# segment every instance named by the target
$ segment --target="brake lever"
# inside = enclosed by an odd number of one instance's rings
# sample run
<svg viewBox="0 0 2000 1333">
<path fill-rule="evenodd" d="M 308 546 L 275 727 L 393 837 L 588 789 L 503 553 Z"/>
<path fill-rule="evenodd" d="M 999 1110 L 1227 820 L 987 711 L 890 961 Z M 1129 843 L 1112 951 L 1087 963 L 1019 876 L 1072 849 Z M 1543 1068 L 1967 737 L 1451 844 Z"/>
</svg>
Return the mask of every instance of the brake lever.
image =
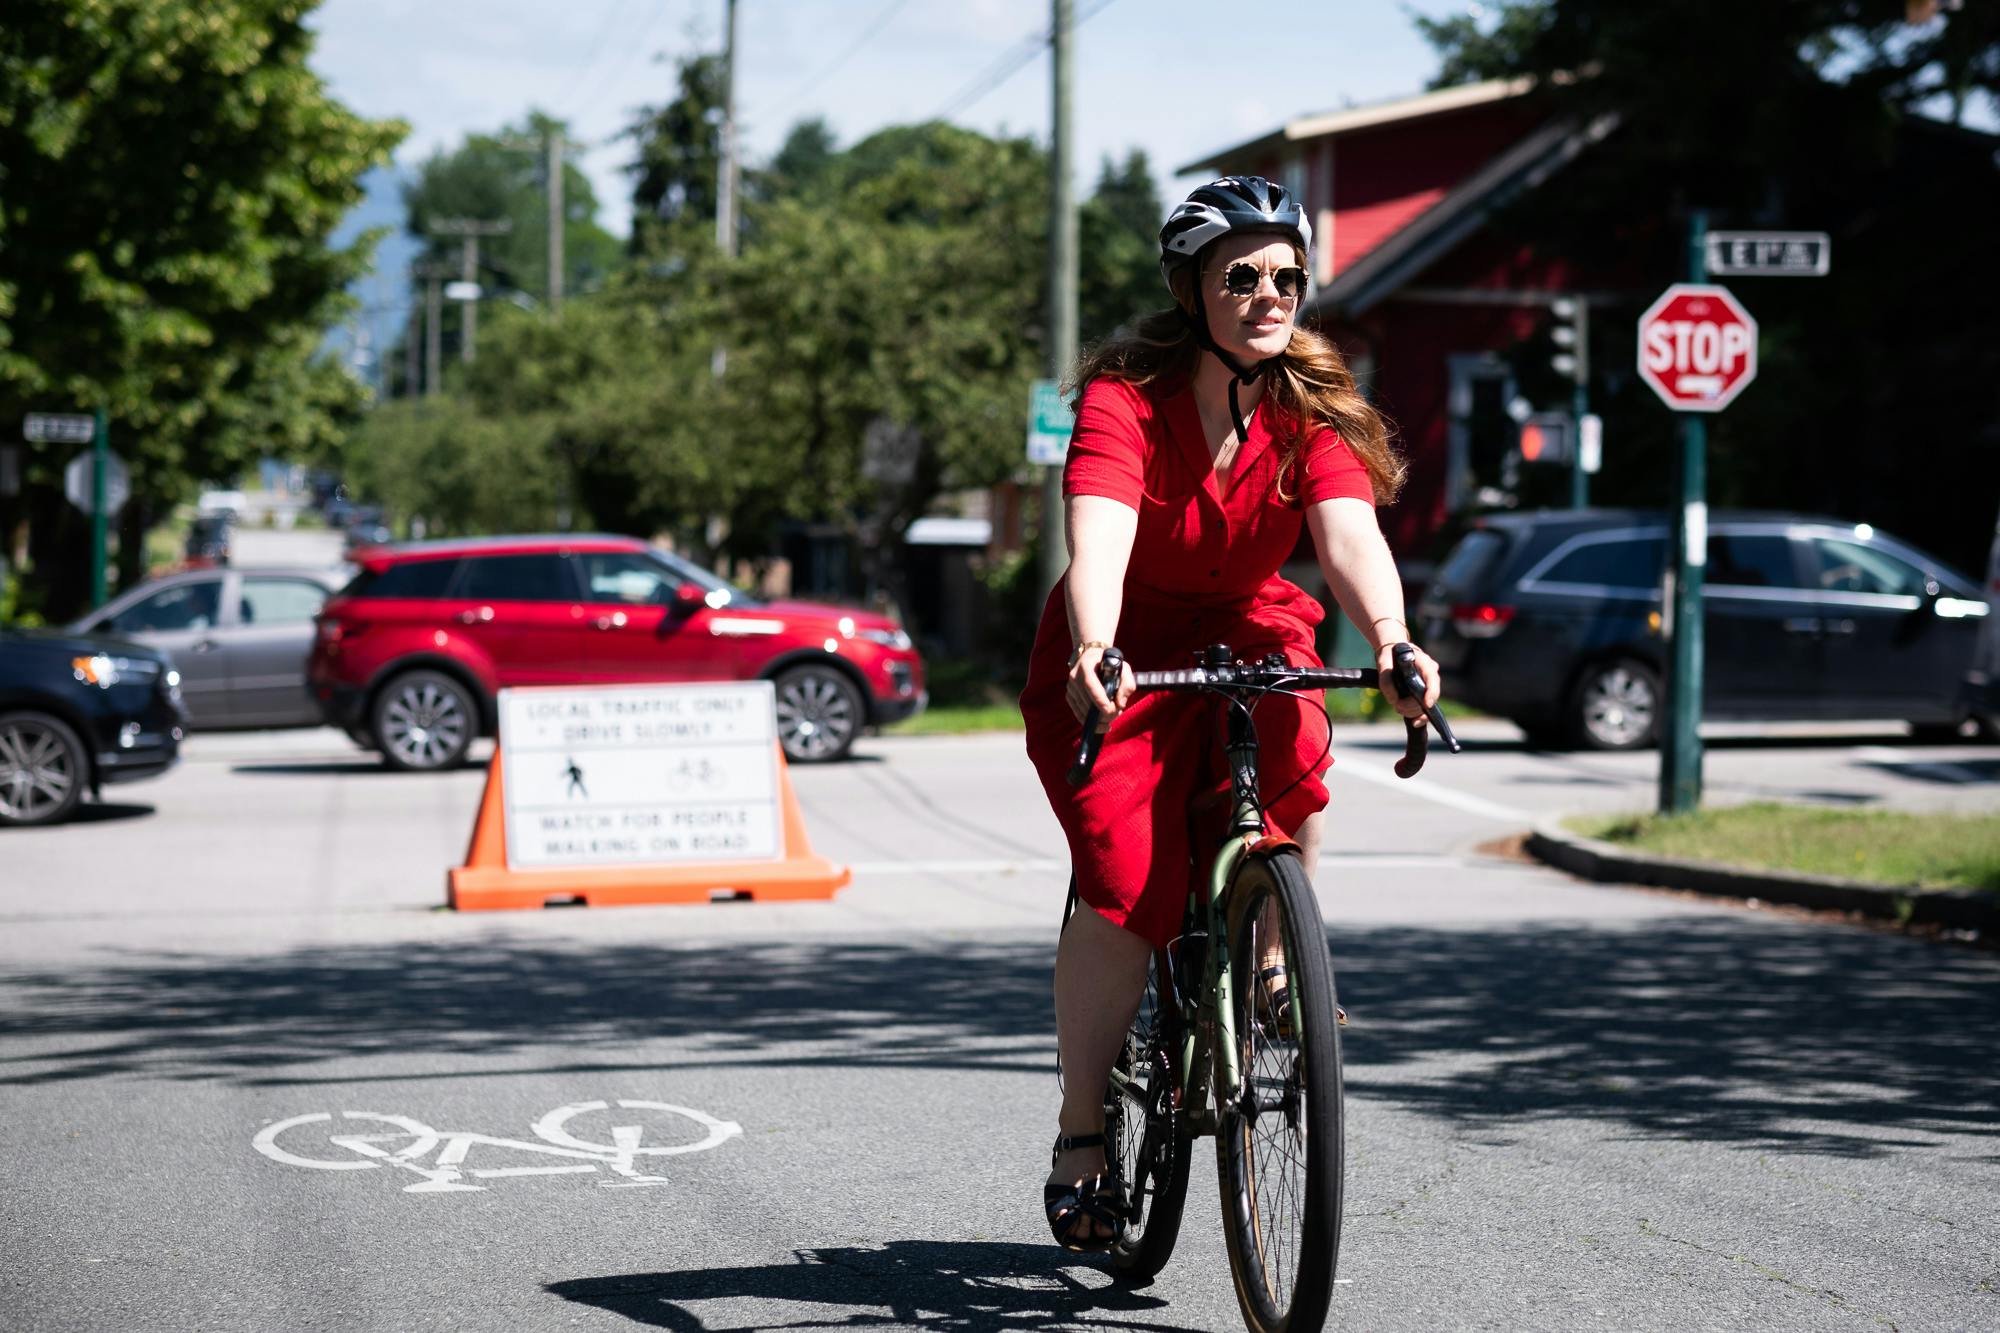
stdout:
<svg viewBox="0 0 2000 1333">
<path fill-rule="evenodd" d="M 1067 774 L 1068 786 L 1078 788 L 1089 778 L 1099 753 L 1108 720 L 1095 712 L 1085 720 L 1075 759 Z M 1115 697 L 1123 673 L 1124 659 L 1119 649 L 1112 647 L 1104 651 L 1098 667 L 1099 679 L 1109 697 Z"/>
<path fill-rule="evenodd" d="M 1433 728 L 1450 753 L 1461 753 L 1462 746 L 1437 705 L 1426 705 L 1424 711 L 1429 728 L 1413 719 L 1405 718 L 1406 746 L 1404 757 L 1395 764 L 1398 777 L 1413 777 L 1423 766 L 1428 751 L 1428 731 Z M 1424 697 L 1425 683 L 1417 667 L 1414 646 L 1403 642 L 1392 647 L 1391 680 L 1401 697 L 1420 700 Z"/>
</svg>

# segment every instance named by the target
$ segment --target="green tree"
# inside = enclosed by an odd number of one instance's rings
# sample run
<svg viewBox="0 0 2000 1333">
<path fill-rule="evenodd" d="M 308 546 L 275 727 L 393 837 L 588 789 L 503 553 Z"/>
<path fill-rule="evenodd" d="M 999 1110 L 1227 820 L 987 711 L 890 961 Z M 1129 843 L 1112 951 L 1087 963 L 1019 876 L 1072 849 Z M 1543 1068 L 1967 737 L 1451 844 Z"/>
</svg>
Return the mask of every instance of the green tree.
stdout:
<svg viewBox="0 0 2000 1333">
<path fill-rule="evenodd" d="M 645 109 L 627 133 L 638 150 L 631 170 L 633 177 L 633 225 L 629 245 L 633 255 L 652 256 L 678 248 L 684 234 L 714 227 L 717 205 L 717 183 L 721 153 L 719 133 L 723 69 L 720 55 L 706 54 L 683 59 L 677 67 L 675 98 L 659 106 Z"/>
<path fill-rule="evenodd" d="M 1079 209 L 1079 337 L 1084 345 L 1103 340 L 1135 316 L 1164 307 L 1169 302 L 1158 265 L 1158 233 L 1164 214 L 1145 152 L 1133 149 L 1121 164 L 1105 158 L 1093 196 Z"/>
<path fill-rule="evenodd" d="M 480 238 L 480 276 L 489 288 L 510 289 L 538 302 L 548 293 L 547 163 L 543 136 L 551 130 L 567 130 L 562 122 L 533 111 L 522 123 L 493 134 L 470 134 L 456 150 L 434 152 L 404 189 L 408 232 L 426 244 L 422 262 L 455 275 L 461 270 L 462 243 L 459 237 L 432 234 L 439 219 L 470 219 L 507 222 L 506 234 Z M 621 243 L 598 223 L 599 206 L 588 178 L 566 152 L 563 163 L 564 281 L 566 294 L 579 294 L 602 286 L 622 261 Z M 462 314 L 457 302 L 449 302 L 442 326 L 446 348 L 456 348 Z"/>
<path fill-rule="evenodd" d="M 343 254 L 328 248 L 328 234 L 359 197 L 362 172 L 385 159 L 404 128 L 360 118 L 331 98 L 308 66 L 310 0 L 14 0 L 0 29 L 0 417 L 10 434 L 26 410 L 108 411 L 115 445 L 131 469 L 134 495 L 121 524 L 121 573 L 137 574 L 144 528 L 201 479 L 226 477 L 271 446 L 327 437 L 363 405 L 364 393 L 349 377 L 313 364 L 320 334 L 343 310 L 345 284 L 366 266 L 368 243 Z M 21 497 L 0 500 L 7 530 L 18 542 L 25 523 L 41 610 L 60 617 L 81 605 L 88 525 L 60 496 L 60 473 L 74 447 L 30 446 Z"/>
</svg>

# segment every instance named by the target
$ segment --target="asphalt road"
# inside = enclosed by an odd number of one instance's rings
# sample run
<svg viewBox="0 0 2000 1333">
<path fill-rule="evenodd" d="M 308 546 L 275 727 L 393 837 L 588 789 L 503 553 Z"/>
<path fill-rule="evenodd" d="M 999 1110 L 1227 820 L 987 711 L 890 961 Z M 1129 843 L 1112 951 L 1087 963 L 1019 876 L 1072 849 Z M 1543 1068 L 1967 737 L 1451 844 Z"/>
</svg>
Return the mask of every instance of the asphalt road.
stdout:
<svg viewBox="0 0 2000 1333">
<path fill-rule="evenodd" d="M 69 826 L 0 838 L 0 1324 L 15 1330 L 1027 1328 L 1239 1328 L 1221 1244 L 1211 1157 L 1201 1151 L 1177 1257 L 1157 1283 L 1133 1290 L 1048 1244 L 1038 1202 L 1055 1105 L 1047 965 L 1064 879 L 1059 838 L 1013 737 L 867 742 L 859 763 L 794 772 L 816 848 L 855 867 L 855 883 L 830 904 L 597 909 L 459 916 L 441 910 L 444 869 L 463 853 L 481 776 L 391 776 L 326 732 L 195 737 L 182 768 Z M 1318 876 L 1349 1011 L 1350 1191 L 1335 1322 L 1350 1329 L 1970 1329 L 2000 1326 L 1999 955 L 1815 919 L 1584 884 L 1478 850 L 1557 809 L 1644 808 L 1652 791 L 1647 757 L 1531 755 L 1494 723 L 1412 785 L 1389 777 L 1390 731 L 1341 733 L 1333 834 Z M 1710 794 L 2000 812 L 2000 748 L 1928 749 L 1862 734 L 1715 747 Z"/>
</svg>

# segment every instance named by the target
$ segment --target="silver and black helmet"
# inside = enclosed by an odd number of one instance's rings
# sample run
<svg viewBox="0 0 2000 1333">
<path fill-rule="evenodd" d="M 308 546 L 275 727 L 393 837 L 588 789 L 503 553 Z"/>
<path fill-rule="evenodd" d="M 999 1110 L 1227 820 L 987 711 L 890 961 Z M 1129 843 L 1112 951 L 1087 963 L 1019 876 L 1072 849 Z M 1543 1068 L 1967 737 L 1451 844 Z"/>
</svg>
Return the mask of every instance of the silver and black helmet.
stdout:
<svg viewBox="0 0 2000 1333">
<path fill-rule="evenodd" d="M 1303 209 L 1284 187 L 1259 176 L 1227 176 L 1197 187 L 1168 217 L 1160 233 L 1162 274 L 1170 280 L 1174 271 L 1193 260 L 1205 246 L 1231 233 L 1264 232 L 1287 237 L 1310 259 L 1312 233 Z"/>
</svg>

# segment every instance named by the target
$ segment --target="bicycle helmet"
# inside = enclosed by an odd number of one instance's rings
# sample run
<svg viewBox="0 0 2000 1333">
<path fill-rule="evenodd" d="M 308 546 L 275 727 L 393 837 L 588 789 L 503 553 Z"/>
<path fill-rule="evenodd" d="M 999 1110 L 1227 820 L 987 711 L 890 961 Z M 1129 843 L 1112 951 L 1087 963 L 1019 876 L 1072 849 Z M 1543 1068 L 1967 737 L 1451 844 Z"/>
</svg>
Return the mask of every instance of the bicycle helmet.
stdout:
<svg viewBox="0 0 2000 1333">
<path fill-rule="evenodd" d="M 1258 176 L 1225 176 L 1198 187 L 1170 213 L 1160 233 L 1162 275 L 1171 293 L 1174 272 L 1196 262 L 1203 249 L 1222 237 L 1234 233 L 1270 233 L 1293 241 L 1310 265 L 1311 228 L 1303 209 L 1285 187 Z M 1247 425 L 1239 408 L 1238 386 L 1254 381 L 1269 362 L 1246 366 L 1216 343 L 1210 331 L 1200 282 L 1189 284 L 1193 308 L 1179 307 L 1198 345 L 1217 357 L 1234 374 L 1229 386 L 1229 408 L 1240 439 L 1248 438 Z"/>
<path fill-rule="evenodd" d="M 1194 261 L 1202 248 L 1229 233 L 1262 232 L 1288 237 L 1310 259 L 1312 233 L 1304 211 L 1284 187 L 1257 176 L 1226 176 L 1198 187 L 1168 216 L 1160 234 L 1162 278 L 1170 279 L 1175 270 Z"/>
</svg>

